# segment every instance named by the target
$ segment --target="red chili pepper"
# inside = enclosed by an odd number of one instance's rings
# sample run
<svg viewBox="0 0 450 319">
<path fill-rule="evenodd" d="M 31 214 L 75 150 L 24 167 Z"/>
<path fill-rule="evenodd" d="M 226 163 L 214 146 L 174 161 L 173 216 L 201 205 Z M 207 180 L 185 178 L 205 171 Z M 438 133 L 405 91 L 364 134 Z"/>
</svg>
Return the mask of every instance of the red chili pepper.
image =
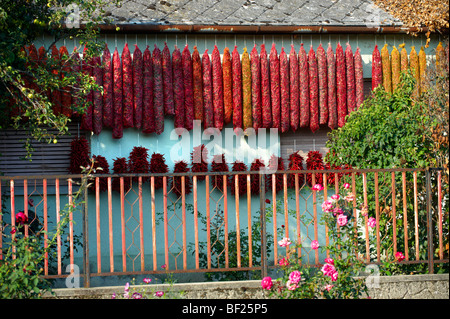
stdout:
<svg viewBox="0 0 450 319">
<path fill-rule="evenodd" d="M 364 88 L 363 67 L 362 58 L 361 56 L 359 46 L 356 51 L 354 56 L 355 78 L 355 85 L 356 103 L 356 107 L 358 110 L 360 106 L 363 102 L 364 98 Z"/>
<path fill-rule="evenodd" d="M 118 139 L 122 138 L 123 134 L 123 127 L 122 104 L 123 99 L 122 92 L 122 67 L 121 62 L 117 48 L 116 48 L 113 54 L 113 90 L 114 100 L 113 104 L 114 108 L 114 123 L 113 130 L 112 134 L 113 138 Z"/>
<path fill-rule="evenodd" d="M 256 47 L 256 43 L 252 50 L 250 55 L 252 88 L 251 92 L 252 98 L 252 123 L 256 134 L 258 130 L 262 125 L 262 116 L 261 93 L 261 78 L 260 59 Z"/>
<path fill-rule="evenodd" d="M 194 50 L 192 55 L 193 73 L 193 81 L 194 103 L 194 118 L 195 120 L 203 122 L 203 85 L 202 66 L 202 62 L 198 51 L 196 46 L 194 46 Z"/>
<path fill-rule="evenodd" d="M 69 117 L 72 115 L 71 104 L 72 102 L 71 91 L 70 87 L 64 87 L 62 88 L 61 97 L 61 111 L 65 116 Z M 65 75 L 63 74 L 71 72 L 71 69 L 68 61 L 69 55 L 68 51 L 66 47 L 67 46 L 61 46 L 59 52 L 61 60 L 62 70 L 61 75 L 61 79 L 63 79 Z M 36 59 L 37 61 L 37 57 L 36 55 Z M 35 47 L 34 50 L 36 50 Z M 32 87 L 33 89 L 33 84 Z M 34 87 L 35 89 L 35 84 Z"/>
<path fill-rule="evenodd" d="M 281 132 L 284 133 L 288 131 L 290 127 L 290 96 L 289 67 L 289 63 L 287 55 L 282 46 L 280 57 L 280 85 L 281 105 L 281 109 L 280 111 L 281 115 L 280 124 L 281 128 Z"/>
<path fill-rule="evenodd" d="M 228 46 L 224 49 L 223 58 L 222 64 L 223 72 L 223 87 L 224 109 L 224 125 L 232 122 L 233 107 L 232 82 L 232 65 L 231 56 Z"/>
<path fill-rule="evenodd" d="M 294 132 L 298 129 L 299 125 L 299 71 L 298 58 L 293 44 L 291 44 L 291 50 L 289 56 L 289 64 L 290 72 L 289 76 L 290 82 L 290 127 Z"/>
<path fill-rule="evenodd" d="M 174 124 L 175 128 L 184 128 L 185 122 L 184 87 L 183 72 L 182 57 L 179 49 L 176 45 L 172 55 L 173 79 L 174 104 L 175 108 L 175 120 Z"/>
<path fill-rule="evenodd" d="M 319 129 L 319 111 L 318 96 L 319 98 L 318 89 L 318 76 L 317 61 L 315 57 L 315 53 L 313 49 L 312 44 L 308 56 L 309 73 L 310 87 L 309 85 L 310 93 L 310 128 L 313 133 Z"/>
<path fill-rule="evenodd" d="M 143 115 L 142 132 L 147 134 L 155 132 L 155 115 L 153 103 L 154 102 L 153 85 L 153 70 L 152 59 L 150 51 L 148 45 L 143 54 Z"/>
<path fill-rule="evenodd" d="M 212 91 L 212 83 L 211 64 L 208 52 L 208 49 L 206 49 L 203 55 L 202 60 L 203 85 L 204 114 L 204 127 L 205 129 L 209 128 L 214 127 L 214 113 Z"/>
<path fill-rule="evenodd" d="M 339 42 L 336 48 L 336 76 L 337 100 L 338 122 L 338 126 L 341 127 L 345 124 L 345 117 L 347 114 L 347 102 L 346 91 L 347 93 L 346 84 L 346 78 L 345 59 L 343 49 Z"/>
<path fill-rule="evenodd" d="M 182 55 L 183 78 L 184 84 L 185 106 L 185 127 L 188 131 L 193 129 L 194 111 L 194 103 L 193 80 L 193 67 L 191 55 L 187 43 L 183 50 Z"/>
<path fill-rule="evenodd" d="M 347 43 L 345 54 L 346 75 L 347 87 L 347 109 L 349 114 L 356 109 L 356 96 L 355 77 L 355 73 L 353 53 L 351 47 L 349 43 Z"/>
<path fill-rule="evenodd" d="M 170 115 L 175 115 L 174 101 L 173 84 L 173 74 L 171 57 L 169 48 L 165 42 L 164 48 L 162 52 L 162 68 L 163 82 L 164 104 L 164 108 L 165 114 Z"/>
<path fill-rule="evenodd" d="M 271 98 L 270 91 L 270 73 L 269 62 L 267 58 L 267 54 L 264 43 L 262 44 L 260 53 L 261 73 L 261 93 L 262 115 L 262 128 L 271 128 L 272 126 Z"/>
<path fill-rule="evenodd" d="M 102 129 L 103 125 L 103 114 L 102 116 L 103 108 L 103 101 L 102 94 L 100 90 L 93 90 L 93 132 L 97 135 L 99 135 Z M 92 61 L 93 65 L 93 76 L 97 85 L 102 86 L 103 84 L 103 74 L 101 64 L 101 59 L 98 55 L 97 57 L 93 57 Z"/>
<path fill-rule="evenodd" d="M 252 86 L 251 79 L 251 68 L 249 55 L 245 47 L 242 57 L 242 78 L 243 112 L 243 127 L 244 131 L 252 127 L 252 101 L 251 90 Z"/>
<path fill-rule="evenodd" d="M 270 76 L 271 90 L 272 112 L 272 127 L 275 128 L 281 129 L 281 114 L 280 91 L 280 63 L 275 43 L 273 42 L 271 52 L 269 57 L 270 67 Z"/>
<path fill-rule="evenodd" d="M 308 57 L 304 48 L 303 44 L 302 42 L 299 52 L 299 74 L 300 96 L 300 127 L 304 128 L 309 126 L 310 114 L 309 89 L 309 74 Z"/>
<path fill-rule="evenodd" d="M 220 130 L 222 130 L 223 126 L 224 109 L 223 102 L 223 73 L 221 64 L 220 53 L 216 45 L 215 46 L 212 53 L 211 69 L 212 73 L 213 104 L 214 114 L 214 126 Z"/>
<path fill-rule="evenodd" d="M 155 45 L 152 56 L 153 71 L 154 85 L 154 89 L 153 93 L 154 99 L 155 130 L 155 133 L 159 135 L 164 131 L 164 102 L 163 83 L 162 60 L 161 52 L 155 43 Z"/>
<path fill-rule="evenodd" d="M 132 69 L 133 71 L 133 79 L 134 117 L 134 127 L 139 129 L 142 127 L 143 115 L 142 116 L 143 110 L 143 59 L 141 51 L 135 43 L 135 49 L 133 55 Z"/>
<path fill-rule="evenodd" d="M 84 113 L 82 115 L 82 119 L 81 126 L 82 130 L 93 131 L 93 121 L 92 117 L 93 113 L 93 94 L 91 89 L 86 96 L 84 105 L 85 109 Z M 92 76 L 93 72 L 92 67 L 92 58 L 85 58 L 84 56 L 83 60 L 82 69 L 83 74 L 90 76 Z M 85 47 L 84 52 L 84 54 L 87 50 Z"/>
<path fill-rule="evenodd" d="M 243 124 L 242 113 L 242 72 L 241 65 L 240 56 L 237 50 L 237 46 L 236 45 L 232 53 L 232 61 L 233 83 L 233 125 L 234 129 L 242 128 Z"/>
<path fill-rule="evenodd" d="M 327 74 L 327 59 L 325 51 L 320 43 L 317 52 L 318 77 L 319 87 L 319 124 L 324 125 L 328 123 L 328 97 Z"/>
<path fill-rule="evenodd" d="M 110 51 L 106 43 L 105 48 L 103 52 L 102 60 L 103 66 L 103 113 L 102 111 L 103 119 L 103 126 L 108 128 L 112 128 L 113 126 L 114 111 L 113 106 L 113 73 L 111 57 Z"/>
<path fill-rule="evenodd" d="M 327 67 L 328 101 L 328 115 L 329 113 L 328 127 L 335 130 L 338 126 L 337 103 L 336 98 L 336 62 L 334 54 L 330 42 L 327 51 Z"/>
</svg>

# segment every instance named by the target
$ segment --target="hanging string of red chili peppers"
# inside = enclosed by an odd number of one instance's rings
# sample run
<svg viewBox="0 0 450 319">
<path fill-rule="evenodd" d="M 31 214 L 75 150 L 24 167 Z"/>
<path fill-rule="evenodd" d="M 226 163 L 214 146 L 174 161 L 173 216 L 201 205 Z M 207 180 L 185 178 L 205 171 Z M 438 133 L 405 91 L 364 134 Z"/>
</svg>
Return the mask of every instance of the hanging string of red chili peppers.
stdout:
<svg viewBox="0 0 450 319">
<path fill-rule="evenodd" d="M 70 57 L 65 46 L 52 46 L 51 55 L 56 61 L 61 61 L 61 70 L 54 70 L 55 76 L 63 77 L 65 72 L 80 71 L 94 77 L 97 84 L 103 86 L 103 96 L 99 90 L 90 92 L 83 102 L 71 97 L 68 88 L 49 93 L 54 103 L 54 112 L 77 117 L 76 104 L 85 104 L 87 110 L 81 115 L 82 129 L 99 134 L 105 128 L 112 128 L 112 136 L 116 139 L 122 138 L 124 128 L 136 128 L 147 134 L 155 133 L 159 135 L 164 132 L 164 119 L 166 115 L 173 117 L 176 128 L 193 129 L 193 120 L 200 120 L 205 128 L 215 128 L 222 130 L 225 125 L 232 123 L 234 129 L 241 129 L 278 128 L 282 133 L 308 127 L 314 132 L 324 125 L 334 129 L 344 126 L 346 115 L 360 107 L 364 98 L 363 63 L 359 47 L 353 52 L 348 42 L 345 51 L 338 42 L 334 53 L 330 42 L 326 52 L 321 43 L 315 51 L 312 44 L 307 54 L 303 42 L 297 52 L 293 43 L 288 56 L 283 46 L 279 55 L 275 42 L 271 47 L 269 56 L 263 43 L 258 54 L 256 43 L 249 54 L 245 47 L 241 53 L 235 45 L 232 54 L 227 46 L 221 56 L 216 45 L 210 55 L 207 48 L 201 56 L 196 47 L 190 52 L 187 43 L 182 53 L 176 46 L 172 52 L 166 42 L 162 51 L 155 45 L 152 53 L 147 46 L 143 54 L 136 43 L 132 55 L 126 43 L 120 56 L 116 46 L 112 56 L 107 45 L 101 57 L 80 58 L 76 52 L 72 58 L 79 61 L 69 69 L 62 63 Z M 390 93 L 395 86 L 395 77 L 390 74 L 390 56 L 400 56 L 395 48 L 390 55 L 386 44 L 381 51 L 375 46 L 372 55 L 372 90 L 381 85 Z M 404 45 L 400 45 L 402 52 L 400 65 L 402 70 L 408 68 L 424 69 L 410 55 L 409 60 Z M 32 44 L 26 50 L 35 63 L 47 63 L 47 54 L 42 47 L 38 52 Z M 34 82 L 29 78 L 30 86 Z"/>
</svg>

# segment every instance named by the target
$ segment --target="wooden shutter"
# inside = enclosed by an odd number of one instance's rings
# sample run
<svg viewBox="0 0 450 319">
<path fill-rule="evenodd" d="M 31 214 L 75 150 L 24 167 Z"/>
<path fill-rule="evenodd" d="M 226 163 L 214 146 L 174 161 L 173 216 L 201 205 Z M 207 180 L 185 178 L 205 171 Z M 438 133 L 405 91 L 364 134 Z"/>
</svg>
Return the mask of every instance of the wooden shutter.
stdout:
<svg viewBox="0 0 450 319">
<path fill-rule="evenodd" d="M 79 134 L 78 124 L 76 123 L 69 123 L 69 135 L 61 136 L 56 144 L 44 142 L 32 141 L 33 150 L 31 160 L 25 159 L 27 153 L 24 144 L 28 136 L 26 131 L 22 130 L 7 129 L 0 131 L 0 172 L 5 176 L 50 175 L 61 175 L 68 174 L 69 163 L 70 159 L 70 147 L 72 139 Z M 84 134 L 81 130 L 80 134 Z"/>
</svg>

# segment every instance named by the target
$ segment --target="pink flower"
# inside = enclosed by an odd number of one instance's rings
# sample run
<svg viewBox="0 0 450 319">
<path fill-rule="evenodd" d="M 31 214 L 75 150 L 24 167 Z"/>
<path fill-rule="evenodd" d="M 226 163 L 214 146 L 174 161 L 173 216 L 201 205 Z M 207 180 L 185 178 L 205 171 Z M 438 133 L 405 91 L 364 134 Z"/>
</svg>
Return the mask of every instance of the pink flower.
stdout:
<svg viewBox="0 0 450 319">
<path fill-rule="evenodd" d="M 135 299 L 142 299 L 142 294 L 141 294 L 137 292 L 135 292 L 134 294 L 133 292 L 132 298 Z"/>
<path fill-rule="evenodd" d="M 344 197 L 345 200 L 349 202 L 351 202 L 355 200 L 355 195 L 351 193 L 348 193 L 347 196 Z"/>
<path fill-rule="evenodd" d="M 344 183 L 343 185 L 344 189 L 350 189 L 350 184 L 348 183 Z"/>
<path fill-rule="evenodd" d="M 27 223 L 28 219 L 24 212 L 21 211 L 16 214 L 16 223 L 21 225 L 25 225 L 23 224 Z"/>
<path fill-rule="evenodd" d="M 117 297 L 116 293 L 113 293 L 111 297 L 112 299 L 116 299 L 116 295 Z"/>
<path fill-rule="evenodd" d="M 377 223 L 375 218 L 371 217 L 369 218 L 367 223 L 369 227 L 373 228 L 375 227 Z"/>
<path fill-rule="evenodd" d="M 291 244 L 290 239 L 288 238 L 283 238 L 282 240 L 278 242 L 279 246 L 284 247 L 285 247 Z"/>
<path fill-rule="evenodd" d="M 322 266 L 321 270 L 324 274 L 325 275 L 329 276 L 330 275 L 335 272 L 336 272 L 336 270 L 334 266 L 334 265 L 326 263 Z"/>
<path fill-rule="evenodd" d="M 333 210 L 334 216 L 341 214 L 342 214 L 345 212 L 340 208 L 337 207 Z"/>
<path fill-rule="evenodd" d="M 285 258 L 283 258 L 278 261 L 280 262 L 278 262 L 280 266 L 287 266 L 289 265 L 289 261 Z"/>
<path fill-rule="evenodd" d="M 332 202 L 331 202 L 327 200 L 323 202 L 322 206 L 322 210 L 325 212 L 331 212 L 333 210 L 333 206 Z"/>
<path fill-rule="evenodd" d="M 124 288 L 124 292 L 128 293 L 129 292 L 130 284 L 127 282 Z"/>
<path fill-rule="evenodd" d="M 368 208 L 367 206 L 363 206 L 361 209 L 361 213 L 363 216 L 367 216 L 368 212 Z"/>
<path fill-rule="evenodd" d="M 318 249 L 319 247 L 319 242 L 317 240 L 313 240 L 311 243 L 311 248 L 314 249 Z"/>
<path fill-rule="evenodd" d="M 347 216 L 343 214 L 339 214 L 341 215 L 338 215 L 337 220 L 338 225 L 341 226 L 341 227 L 346 225 L 347 223 Z"/>
<path fill-rule="evenodd" d="M 165 265 L 164 263 L 161 267 L 162 269 L 166 269 L 167 267 L 166 263 Z"/>
<path fill-rule="evenodd" d="M 293 282 L 290 280 L 288 280 L 286 284 L 286 285 L 289 291 L 290 289 L 291 291 L 297 289 L 298 287 L 298 283 Z"/>
<path fill-rule="evenodd" d="M 330 277 L 333 282 L 337 280 L 338 276 L 338 272 L 336 271 L 334 272 L 330 275 Z"/>
<path fill-rule="evenodd" d="M 158 297 L 162 297 L 164 294 L 164 292 L 162 291 L 159 291 L 155 292 L 154 296 Z"/>
<path fill-rule="evenodd" d="M 16 228 L 13 228 L 10 232 L 11 236 L 12 235 L 16 233 Z"/>
<path fill-rule="evenodd" d="M 339 194 L 335 194 L 331 196 L 331 199 L 335 201 L 339 200 L 340 196 Z"/>
<path fill-rule="evenodd" d="M 143 281 L 144 282 L 148 284 L 152 281 L 151 278 L 144 278 Z"/>
<path fill-rule="evenodd" d="M 316 184 L 311 188 L 315 191 L 322 191 L 324 188 L 322 184 Z"/>
<path fill-rule="evenodd" d="M 261 282 L 261 284 L 262 288 L 266 290 L 270 290 L 271 289 L 273 285 L 272 278 L 270 277 L 264 277 Z"/>
<path fill-rule="evenodd" d="M 325 263 L 329 264 L 334 265 L 334 260 L 331 258 L 326 258 L 325 261 Z"/>
<path fill-rule="evenodd" d="M 398 261 L 400 262 L 404 260 L 405 258 L 405 257 L 402 252 L 397 252 L 395 256 L 397 260 Z"/>
<path fill-rule="evenodd" d="M 291 272 L 289 276 L 289 281 L 293 283 L 297 283 L 300 282 L 301 278 L 301 273 L 297 270 L 295 270 Z"/>
<path fill-rule="evenodd" d="M 325 286 L 324 289 L 328 291 L 329 291 L 335 286 L 333 285 L 329 284 Z"/>
</svg>

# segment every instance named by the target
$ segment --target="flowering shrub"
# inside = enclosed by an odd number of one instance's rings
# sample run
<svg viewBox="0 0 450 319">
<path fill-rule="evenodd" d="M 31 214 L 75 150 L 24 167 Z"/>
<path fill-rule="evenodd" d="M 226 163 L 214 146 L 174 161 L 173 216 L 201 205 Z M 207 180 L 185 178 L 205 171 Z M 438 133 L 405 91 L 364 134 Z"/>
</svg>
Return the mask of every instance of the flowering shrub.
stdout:
<svg viewBox="0 0 450 319">
<path fill-rule="evenodd" d="M 141 284 L 136 284 L 135 278 L 132 279 L 132 283 L 127 282 L 124 287 L 123 293 L 121 294 L 113 293 L 111 297 L 113 299 L 175 299 L 182 298 L 184 293 L 183 291 L 177 292 L 173 291 L 173 287 L 174 281 L 172 275 L 174 274 L 166 272 L 167 276 L 168 275 L 167 279 L 162 283 L 169 284 L 168 288 L 163 291 L 157 289 L 161 287 L 154 285 L 153 287 L 149 287 L 152 282 L 152 278 L 144 278 Z M 162 265 L 161 268 L 167 270 L 166 265 Z M 155 283 L 159 279 L 155 278 Z"/>
<path fill-rule="evenodd" d="M 300 265 L 297 253 L 302 244 L 292 245 L 297 247 L 290 248 L 291 242 L 289 238 L 284 238 L 277 243 L 282 247 L 286 247 L 291 250 L 287 256 L 279 259 L 279 265 L 284 274 L 281 278 L 274 281 L 271 277 L 265 277 L 261 284 L 263 289 L 270 291 L 270 295 L 280 298 L 306 298 L 310 299 L 321 298 L 337 298 L 350 299 L 359 298 L 367 294 L 367 288 L 364 280 L 354 278 L 365 265 L 355 254 L 358 237 L 357 228 L 353 226 L 353 203 L 355 196 L 350 191 L 350 185 L 346 183 L 343 187 L 342 194 L 336 194 L 325 200 L 322 205 L 323 214 L 322 221 L 328 228 L 329 245 L 322 247 L 316 239 L 310 242 L 311 249 L 316 250 L 320 248 L 329 252 L 321 268 Z M 325 188 L 317 183 L 311 188 L 317 192 L 321 191 Z M 377 222 L 373 219 L 369 219 L 368 225 L 373 228 Z M 397 259 L 401 259 L 400 254 Z"/>
</svg>

